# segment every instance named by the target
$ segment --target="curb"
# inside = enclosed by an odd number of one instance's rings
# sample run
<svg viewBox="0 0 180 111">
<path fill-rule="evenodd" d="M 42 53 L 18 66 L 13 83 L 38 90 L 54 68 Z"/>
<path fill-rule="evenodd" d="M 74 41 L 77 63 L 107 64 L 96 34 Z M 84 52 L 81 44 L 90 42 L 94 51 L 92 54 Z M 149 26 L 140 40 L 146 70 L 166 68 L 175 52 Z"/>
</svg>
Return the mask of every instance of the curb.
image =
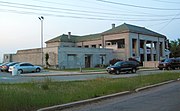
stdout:
<svg viewBox="0 0 180 111">
<path fill-rule="evenodd" d="M 60 105 L 57 105 L 49 107 L 42 108 L 37 110 L 38 111 L 48 111 L 61 110 L 66 108 L 70 108 L 71 107 L 80 105 L 85 104 L 86 104 L 102 100 L 112 98 L 118 96 L 120 96 L 128 94 L 133 93 L 133 91 L 126 91 L 118 93 L 108 95 L 95 98 L 85 100 L 74 102 L 69 103 Z M 163 85 L 174 82 L 179 81 L 180 81 L 180 78 L 176 79 L 178 80 L 172 80 L 156 84 L 143 87 L 135 89 L 135 92 L 137 92 L 151 88 Z"/>
<path fill-rule="evenodd" d="M 99 74 L 103 74 L 107 72 L 89 72 L 85 73 L 81 72 L 83 73 L 69 74 L 21 74 L 22 77 L 39 77 L 52 76 L 70 76 L 83 75 L 88 75 Z"/>
<path fill-rule="evenodd" d="M 76 106 L 84 104 L 92 103 L 93 102 L 102 100 L 114 97 L 124 95 L 131 93 L 130 91 L 125 91 L 123 92 L 117 93 L 109 95 L 99 97 L 85 100 L 75 102 L 59 105 L 57 105 L 49 107 L 39 109 L 36 111 L 49 111 L 60 110 L 74 106 Z"/>
<path fill-rule="evenodd" d="M 177 81 L 175 80 L 172 80 L 168 81 L 160 83 L 147 86 L 135 89 L 135 92 L 137 92 L 147 89 L 154 87 L 160 86 L 166 84 L 171 83 Z"/>
</svg>

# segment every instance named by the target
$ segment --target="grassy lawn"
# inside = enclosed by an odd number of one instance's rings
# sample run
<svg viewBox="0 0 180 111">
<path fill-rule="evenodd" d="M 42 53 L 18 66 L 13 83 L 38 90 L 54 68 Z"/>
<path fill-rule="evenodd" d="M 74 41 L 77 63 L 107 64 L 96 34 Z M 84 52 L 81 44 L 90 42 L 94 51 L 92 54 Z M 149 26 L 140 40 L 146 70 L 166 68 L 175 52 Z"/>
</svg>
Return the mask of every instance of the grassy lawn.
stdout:
<svg viewBox="0 0 180 111">
<path fill-rule="evenodd" d="M 115 93 L 123 91 L 128 91 L 126 90 L 132 91 L 137 88 L 148 85 L 166 81 L 169 80 L 176 79 L 180 77 L 180 72 L 176 73 L 168 72 L 163 73 L 165 74 L 157 74 L 144 76 L 140 76 L 128 78 L 111 79 L 109 78 L 99 78 L 92 80 L 85 81 L 63 82 L 54 82 L 51 80 L 47 78 L 42 82 L 37 82 L 13 84 L 5 84 L 1 83 L 0 86 L 0 111 L 27 111 L 36 110 L 40 108 L 49 106 L 53 105 L 62 104 L 75 101 L 91 98 L 98 97 L 104 95 Z"/>
</svg>

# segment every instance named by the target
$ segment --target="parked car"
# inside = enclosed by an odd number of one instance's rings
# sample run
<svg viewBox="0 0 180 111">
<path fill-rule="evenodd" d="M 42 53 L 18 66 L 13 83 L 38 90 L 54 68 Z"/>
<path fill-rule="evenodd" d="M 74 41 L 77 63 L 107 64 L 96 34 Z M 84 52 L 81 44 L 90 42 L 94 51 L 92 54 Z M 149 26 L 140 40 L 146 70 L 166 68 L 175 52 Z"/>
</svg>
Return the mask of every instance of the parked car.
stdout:
<svg viewBox="0 0 180 111">
<path fill-rule="evenodd" d="M 40 72 L 42 69 L 42 67 L 34 65 L 30 63 L 28 63 L 22 62 L 24 63 L 20 63 L 15 65 L 11 67 L 10 67 L 9 71 L 13 71 L 15 69 L 19 72 L 17 73 L 23 74 L 21 73 L 30 72 Z"/>
<path fill-rule="evenodd" d="M 5 63 L 0 64 L 0 72 L 1 70 L 3 65 L 5 65 L 9 62 L 5 62 Z"/>
<path fill-rule="evenodd" d="M 4 72 L 2 71 L 8 72 L 10 66 L 12 66 L 18 63 L 19 62 L 11 62 L 7 63 L 3 65 L 2 64 L 1 71 Z"/>
<path fill-rule="evenodd" d="M 159 63 L 158 67 L 160 70 L 167 69 L 168 70 L 173 69 L 180 68 L 180 58 L 168 58 L 163 60 Z"/>
<path fill-rule="evenodd" d="M 117 62 L 113 65 L 106 68 L 106 71 L 111 74 L 113 73 L 118 74 L 120 74 L 122 72 L 127 72 L 131 71 L 132 73 L 136 73 L 137 69 L 138 71 L 138 66 L 139 66 L 136 62 L 132 61 L 121 61 Z"/>
</svg>

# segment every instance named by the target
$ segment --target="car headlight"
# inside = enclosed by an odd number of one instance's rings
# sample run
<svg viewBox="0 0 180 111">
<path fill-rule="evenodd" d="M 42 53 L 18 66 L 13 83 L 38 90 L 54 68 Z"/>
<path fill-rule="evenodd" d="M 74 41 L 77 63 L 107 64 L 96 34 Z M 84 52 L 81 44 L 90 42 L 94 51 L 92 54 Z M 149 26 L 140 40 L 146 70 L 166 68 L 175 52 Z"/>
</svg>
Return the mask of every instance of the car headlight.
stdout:
<svg viewBox="0 0 180 111">
<path fill-rule="evenodd" d="M 114 70 L 114 68 L 111 68 L 111 70 Z"/>
</svg>

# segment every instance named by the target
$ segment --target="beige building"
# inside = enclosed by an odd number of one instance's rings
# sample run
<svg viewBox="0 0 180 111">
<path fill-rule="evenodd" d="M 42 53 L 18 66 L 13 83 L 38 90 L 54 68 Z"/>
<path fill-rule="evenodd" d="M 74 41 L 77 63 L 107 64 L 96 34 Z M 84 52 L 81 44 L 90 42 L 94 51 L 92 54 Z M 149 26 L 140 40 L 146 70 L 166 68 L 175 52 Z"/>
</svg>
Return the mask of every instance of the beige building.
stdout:
<svg viewBox="0 0 180 111">
<path fill-rule="evenodd" d="M 61 35 L 50 40 L 46 41 L 46 46 L 43 51 L 43 55 L 45 59 L 45 53 L 48 53 L 50 57 L 48 61 L 52 66 L 56 66 L 62 68 L 76 68 L 80 66 L 85 67 L 94 67 L 98 64 L 108 64 L 110 59 L 117 58 L 125 60 L 129 58 L 134 58 L 142 62 L 151 61 L 158 61 L 163 58 L 168 57 L 168 53 L 165 51 L 167 44 L 166 40 L 166 36 L 160 34 L 145 28 L 124 23 L 122 25 L 115 27 L 115 24 L 112 24 L 112 28 L 106 31 L 101 33 L 82 36 L 77 36 L 70 33 Z M 4 54 L 4 61 L 11 61 L 30 62 L 39 65 L 41 64 L 41 59 L 42 55 L 40 49 L 31 49 L 27 50 L 20 50 L 15 54 Z"/>
</svg>

